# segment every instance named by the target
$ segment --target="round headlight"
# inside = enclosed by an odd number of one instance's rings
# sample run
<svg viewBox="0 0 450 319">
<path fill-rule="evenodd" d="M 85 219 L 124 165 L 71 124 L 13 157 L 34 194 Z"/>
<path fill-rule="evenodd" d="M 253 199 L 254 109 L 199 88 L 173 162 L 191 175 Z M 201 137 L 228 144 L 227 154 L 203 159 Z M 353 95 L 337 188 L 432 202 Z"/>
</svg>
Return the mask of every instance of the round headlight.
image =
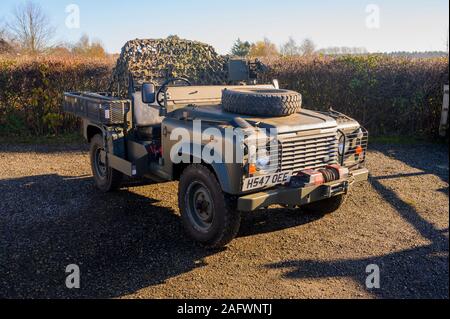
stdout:
<svg viewBox="0 0 450 319">
<path fill-rule="evenodd" d="M 263 172 L 264 173 L 268 173 L 271 165 L 271 156 L 269 143 L 266 148 L 267 149 L 262 148 L 258 149 L 257 153 L 256 166 L 258 170 Z"/>
<path fill-rule="evenodd" d="M 267 169 L 269 164 L 270 164 L 270 157 L 265 155 L 263 156 L 258 156 L 257 160 L 256 161 L 256 165 L 259 170 L 265 170 Z"/>
</svg>

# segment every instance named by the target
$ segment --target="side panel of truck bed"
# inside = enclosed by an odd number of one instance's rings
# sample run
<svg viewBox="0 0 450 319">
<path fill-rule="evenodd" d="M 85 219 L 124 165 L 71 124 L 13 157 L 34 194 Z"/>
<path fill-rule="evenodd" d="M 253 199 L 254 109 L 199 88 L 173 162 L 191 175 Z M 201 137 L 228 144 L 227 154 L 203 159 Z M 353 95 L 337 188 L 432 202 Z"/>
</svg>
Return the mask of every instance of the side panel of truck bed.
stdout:
<svg viewBox="0 0 450 319">
<path fill-rule="evenodd" d="M 121 125 L 125 123 L 127 114 L 131 107 L 131 101 L 127 100 L 121 100 L 117 98 L 98 93 L 72 92 L 68 93 L 64 93 L 64 102 L 63 107 L 64 111 L 85 119 L 88 119 L 96 123 L 107 125 Z"/>
</svg>

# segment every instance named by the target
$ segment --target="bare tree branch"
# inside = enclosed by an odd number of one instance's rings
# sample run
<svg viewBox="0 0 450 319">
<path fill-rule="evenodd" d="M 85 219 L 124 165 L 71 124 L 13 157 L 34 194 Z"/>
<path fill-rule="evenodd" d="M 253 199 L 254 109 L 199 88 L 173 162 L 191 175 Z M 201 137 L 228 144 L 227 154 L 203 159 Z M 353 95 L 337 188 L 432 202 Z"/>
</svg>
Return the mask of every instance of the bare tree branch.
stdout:
<svg viewBox="0 0 450 319">
<path fill-rule="evenodd" d="M 300 47 L 300 53 L 301 51 L 303 55 L 311 55 L 315 53 L 316 47 L 313 41 L 312 40 L 307 38 L 302 43 Z"/>
<path fill-rule="evenodd" d="M 17 6 L 13 13 L 13 19 L 7 25 L 13 39 L 18 43 L 19 43 L 22 49 L 30 53 L 38 53 L 46 48 L 54 34 L 55 30 L 51 24 L 49 19 L 42 9 L 41 6 L 33 2 L 27 2 L 27 3 Z"/>
<path fill-rule="evenodd" d="M 280 53 L 285 56 L 294 56 L 299 55 L 301 54 L 301 50 L 299 46 L 297 44 L 295 40 L 291 37 L 289 37 L 289 40 L 280 47 Z"/>
</svg>

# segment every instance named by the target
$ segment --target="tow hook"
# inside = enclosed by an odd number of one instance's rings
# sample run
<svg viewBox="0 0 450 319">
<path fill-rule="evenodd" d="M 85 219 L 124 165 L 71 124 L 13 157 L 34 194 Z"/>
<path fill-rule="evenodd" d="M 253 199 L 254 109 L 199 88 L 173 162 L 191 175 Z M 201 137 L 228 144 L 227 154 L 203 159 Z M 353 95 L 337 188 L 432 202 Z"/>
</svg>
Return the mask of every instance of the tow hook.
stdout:
<svg viewBox="0 0 450 319">
<path fill-rule="evenodd" d="M 347 194 L 349 189 L 349 183 L 348 181 L 344 181 L 344 182 L 337 183 L 332 185 L 327 185 L 326 188 L 326 195 L 328 198 L 332 197 L 336 195 L 343 194 Z"/>
</svg>

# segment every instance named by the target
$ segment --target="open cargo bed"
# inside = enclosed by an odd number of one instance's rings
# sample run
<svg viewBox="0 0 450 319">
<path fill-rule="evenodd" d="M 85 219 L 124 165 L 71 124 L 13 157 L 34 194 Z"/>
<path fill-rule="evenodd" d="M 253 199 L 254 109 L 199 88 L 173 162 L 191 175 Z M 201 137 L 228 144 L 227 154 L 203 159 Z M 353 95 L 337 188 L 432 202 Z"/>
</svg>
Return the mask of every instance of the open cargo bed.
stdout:
<svg viewBox="0 0 450 319">
<path fill-rule="evenodd" d="M 64 100 L 63 107 L 64 111 L 85 119 L 88 119 L 94 122 L 106 125 L 121 125 L 126 122 L 127 114 L 131 107 L 131 100 L 125 100 L 112 96 L 107 93 L 74 92 L 68 92 L 64 94 Z"/>
</svg>

